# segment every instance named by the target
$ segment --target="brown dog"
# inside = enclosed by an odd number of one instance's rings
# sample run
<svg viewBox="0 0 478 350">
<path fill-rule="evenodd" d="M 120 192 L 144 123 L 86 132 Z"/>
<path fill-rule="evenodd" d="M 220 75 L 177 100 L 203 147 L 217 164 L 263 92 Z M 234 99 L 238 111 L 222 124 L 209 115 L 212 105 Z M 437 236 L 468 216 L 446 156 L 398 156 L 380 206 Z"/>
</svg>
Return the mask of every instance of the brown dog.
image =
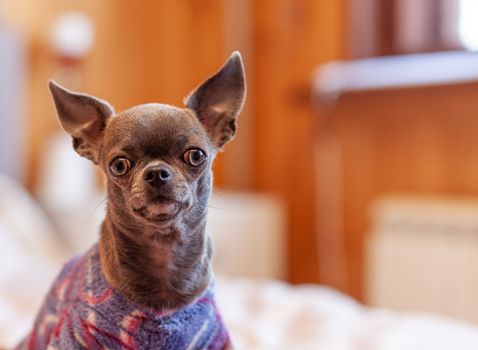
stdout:
<svg viewBox="0 0 478 350">
<path fill-rule="evenodd" d="M 205 230 L 208 202 L 212 188 L 212 163 L 219 150 L 235 135 L 237 118 L 245 99 L 245 80 L 241 57 L 236 51 L 218 72 L 205 81 L 185 99 L 186 109 L 162 104 L 141 105 L 116 114 L 109 104 L 94 97 L 69 91 L 50 81 L 50 87 L 62 126 L 72 136 L 74 149 L 81 155 L 91 160 L 103 170 L 107 179 L 107 215 L 102 225 L 98 251 L 98 263 L 108 285 L 135 308 L 153 310 L 163 315 L 174 315 L 177 310 L 186 310 L 208 291 L 212 283 L 211 260 L 211 241 Z M 84 346 L 89 338 L 80 332 L 78 343 Z M 185 335 L 195 322 L 183 324 Z M 94 273 L 94 266 L 87 267 L 85 274 Z M 103 322 L 108 322 L 108 316 L 102 312 Z M 73 268 L 67 269 L 62 273 L 66 276 Z M 67 306 L 55 307 L 55 313 Z M 72 279 L 81 280 L 80 272 Z M 36 327 L 40 327 L 41 320 L 37 319 Z M 68 309 L 65 318 L 74 311 Z M 95 253 L 91 253 L 89 260 L 94 259 Z M 79 319 L 91 320 L 88 315 Z M 57 327 L 53 334 L 61 333 Z M 204 348 L 196 343 L 194 348 Z M 24 344 L 32 341 L 32 335 Z M 134 339 L 141 343 L 142 337 Z M 226 341 L 219 348 L 227 346 Z M 217 315 L 216 321 L 221 322 Z"/>
</svg>

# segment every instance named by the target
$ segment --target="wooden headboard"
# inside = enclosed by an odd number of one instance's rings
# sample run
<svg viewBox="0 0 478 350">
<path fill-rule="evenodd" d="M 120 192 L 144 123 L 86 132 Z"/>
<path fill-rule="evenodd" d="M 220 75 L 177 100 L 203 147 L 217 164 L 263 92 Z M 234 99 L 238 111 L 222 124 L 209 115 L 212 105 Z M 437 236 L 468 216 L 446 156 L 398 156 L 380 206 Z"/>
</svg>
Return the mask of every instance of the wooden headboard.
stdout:
<svg viewBox="0 0 478 350">
<path fill-rule="evenodd" d="M 314 101 L 320 123 L 316 143 L 318 247 L 322 282 L 338 288 L 358 298 L 363 299 L 364 255 L 364 243 L 369 225 L 367 211 L 372 200 L 385 194 L 400 192 L 416 193 L 478 195 L 478 55 L 464 52 L 451 52 L 378 58 L 329 64 L 320 68 L 314 81 Z"/>
</svg>

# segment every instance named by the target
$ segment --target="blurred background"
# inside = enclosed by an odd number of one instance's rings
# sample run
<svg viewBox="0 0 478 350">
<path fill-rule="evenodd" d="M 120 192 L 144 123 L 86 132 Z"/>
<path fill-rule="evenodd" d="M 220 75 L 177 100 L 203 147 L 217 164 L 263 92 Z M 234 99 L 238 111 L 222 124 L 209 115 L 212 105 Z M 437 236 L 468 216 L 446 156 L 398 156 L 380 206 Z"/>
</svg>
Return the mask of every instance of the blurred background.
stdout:
<svg viewBox="0 0 478 350">
<path fill-rule="evenodd" d="M 118 111 L 147 101 L 180 105 L 190 90 L 219 68 L 234 49 L 243 54 L 248 82 L 247 104 L 239 120 L 238 137 L 220 154 L 214 168 L 216 189 L 209 223 L 217 245 L 216 265 L 220 273 L 237 276 L 281 279 L 293 283 L 320 283 L 336 288 L 367 304 L 398 309 L 435 311 L 478 323 L 478 73 L 478 21 L 478 2 L 471 0 L 178 0 L 174 1 L 72 0 L 0 0 L 0 170 L 3 181 L 0 210 L 0 237 L 17 230 L 37 249 L 62 242 L 71 251 L 80 251 L 93 242 L 103 214 L 103 180 L 98 171 L 72 151 L 68 137 L 61 132 L 46 83 L 51 78 L 72 89 L 87 92 L 110 102 Z M 41 209 L 42 238 L 31 238 L 31 228 L 41 231 L 29 205 Z"/>
</svg>

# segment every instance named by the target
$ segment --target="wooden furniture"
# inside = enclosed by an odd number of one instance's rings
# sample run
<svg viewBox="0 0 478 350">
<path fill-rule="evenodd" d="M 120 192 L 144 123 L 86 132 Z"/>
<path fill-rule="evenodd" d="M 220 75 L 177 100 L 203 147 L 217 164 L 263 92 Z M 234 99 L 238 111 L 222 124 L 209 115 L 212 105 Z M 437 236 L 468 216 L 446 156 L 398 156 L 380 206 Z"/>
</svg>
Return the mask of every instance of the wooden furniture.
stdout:
<svg viewBox="0 0 478 350">
<path fill-rule="evenodd" d="M 319 263 L 322 282 L 332 285 L 360 299 L 363 297 L 363 253 L 365 234 L 368 227 L 368 216 L 369 204 L 374 198 L 394 192 L 407 192 L 423 194 L 478 194 L 478 55 L 464 52 L 454 52 L 369 59 L 325 65 L 317 74 L 314 85 L 314 97 L 320 124 L 316 141 L 317 215 Z"/>
</svg>

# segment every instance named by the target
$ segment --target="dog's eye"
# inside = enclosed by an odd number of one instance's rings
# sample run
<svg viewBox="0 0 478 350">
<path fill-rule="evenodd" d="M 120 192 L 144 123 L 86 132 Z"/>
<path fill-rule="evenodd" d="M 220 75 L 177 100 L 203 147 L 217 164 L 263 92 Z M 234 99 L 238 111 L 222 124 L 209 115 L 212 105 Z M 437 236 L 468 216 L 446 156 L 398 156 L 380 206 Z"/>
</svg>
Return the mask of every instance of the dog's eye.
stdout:
<svg viewBox="0 0 478 350">
<path fill-rule="evenodd" d="M 184 161 L 188 164 L 192 166 L 198 166 L 202 164 L 203 164 L 206 159 L 206 155 L 205 154 L 202 150 L 198 149 L 190 149 L 184 153 Z"/>
<path fill-rule="evenodd" d="M 110 169 L 112 173 L 116 176 L 122 176 L 128 173 L 131 168 L 131 164 L 129 160 L 125 158 L 121 157 L 118 157 L 113 160 L 110 164 Z"/>
</svg>

